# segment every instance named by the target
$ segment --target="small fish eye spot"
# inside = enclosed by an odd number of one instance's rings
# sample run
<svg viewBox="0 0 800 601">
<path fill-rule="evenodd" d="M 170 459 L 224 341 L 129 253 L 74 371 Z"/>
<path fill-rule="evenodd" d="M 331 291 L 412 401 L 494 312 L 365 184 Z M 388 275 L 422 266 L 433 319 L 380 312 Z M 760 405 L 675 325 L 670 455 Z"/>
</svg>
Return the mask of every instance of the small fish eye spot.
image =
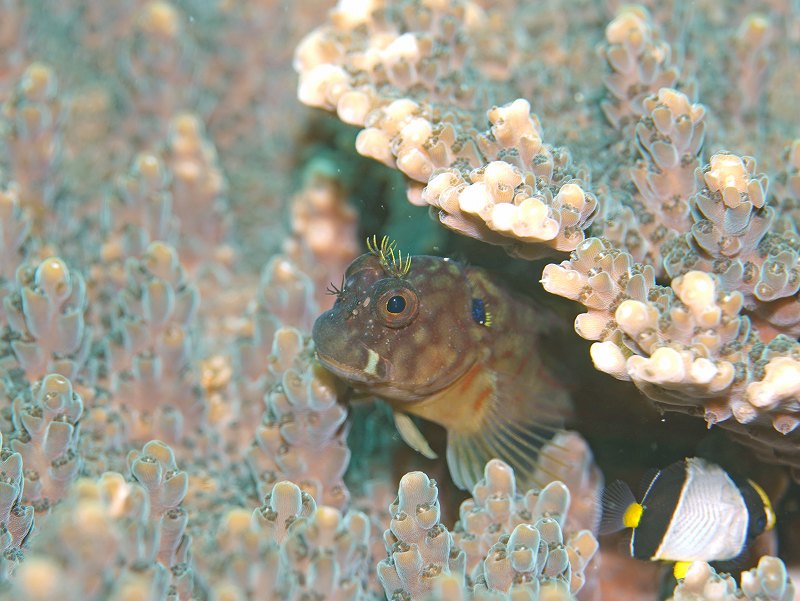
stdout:
<svg viewBox="0 0 800 601">
<path fill-rule="evenodd" d="M 386 305 L 387 311 L 394 314 L 398 314 L 404 311 L 406 307 L 406 301 L 401 295 L 396 295 L 389 298 Z"/>
</svg>

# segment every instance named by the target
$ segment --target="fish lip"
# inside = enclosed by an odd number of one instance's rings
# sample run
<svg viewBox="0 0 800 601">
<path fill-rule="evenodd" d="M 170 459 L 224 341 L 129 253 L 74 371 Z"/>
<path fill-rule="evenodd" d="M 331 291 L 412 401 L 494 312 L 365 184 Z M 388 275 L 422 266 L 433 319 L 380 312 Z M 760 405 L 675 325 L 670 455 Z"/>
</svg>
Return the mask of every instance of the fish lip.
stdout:
<svg viewBox="0 0 800 601">
<path fill-rule="evenodd" d="M 384 381 L 377 376 L 373 376 L 343 363 L 337 361 L 321 352 L 317 348 L 316 353 L 318 359 L 323 366 L 330 371 L 341 378 L 350 382 L 369 384 Z"/>
</svg>

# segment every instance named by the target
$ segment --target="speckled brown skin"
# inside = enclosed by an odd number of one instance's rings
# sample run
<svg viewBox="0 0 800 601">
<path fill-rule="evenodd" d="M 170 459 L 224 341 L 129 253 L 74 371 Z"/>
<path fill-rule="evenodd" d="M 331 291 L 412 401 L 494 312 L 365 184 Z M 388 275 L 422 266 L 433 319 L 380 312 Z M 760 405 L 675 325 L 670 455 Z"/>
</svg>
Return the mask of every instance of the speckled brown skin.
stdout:
<svg viewBox="0 0 800 601">
<path fill-rule="evenodd" d="M 320 316 L 314 324 L 313 337 L 320 362 L 356 390 L 382 397 L 397 411 L 413 414 L 443 425 L 448 431 L 448 461 L 457 484 L 469 486 L 480 477 L 485 461 L 497 455 L 506 460 L 519 471 L 532 473 L 535 453 L 545 435 L 559 427 L 570 405 L 562 386 L 551 380 L 541 366 L 536 347 L 540 333 L 546 326 L 536 308 L 495 283 L 487 272 L 438 257 L 414 256 L 408 273 L 401 277 L 392 274 L 375 254 L 365 254 L 355 260 L 346 271 L 344 288 L 333 308 Z M 472 301 L 480 298 L 491 316 L 491 325 L 480 324 L 472 317 Z M 386 306 L 392 296 L 403 296 L 405 311 L 393 315 Z"/>
</svg>

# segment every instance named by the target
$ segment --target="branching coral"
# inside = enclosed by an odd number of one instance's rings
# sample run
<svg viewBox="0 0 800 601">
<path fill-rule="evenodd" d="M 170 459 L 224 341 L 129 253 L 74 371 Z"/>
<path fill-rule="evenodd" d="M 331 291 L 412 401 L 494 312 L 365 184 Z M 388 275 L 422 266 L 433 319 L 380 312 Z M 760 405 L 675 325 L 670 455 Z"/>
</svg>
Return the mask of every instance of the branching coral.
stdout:
<svg viewBox="0 0 800 601">
<path fill-rule="evenodd" d="M 345 443 L 346 429 L 344 425 L 346 411 L 337 401 L 335 378 L 314 360 L 310 347 L 310 340 L 295 329 L 283 327 L 276 331 L 273 340 L 273 351 L 269 358 L 269 368 L 274 384 L 265 395 L 266 409 L 263 422 L 256 432 L 253 446 L 247 454 L 248 464 L 261 491 L 269 490 L 277 480 L 290 479 L 321 502 L 342 509 L 350 498 L 342 479 L 351 454 Z"/>
<path fill-rule="evenodd" d="M 794 297 L 800 288 L 800 269 L 797 264 L 800 248 L 800 237 L 795 227 L 781 233 L 769 231 L 775 219 L 775 209 L 766 203 L 767 177 L 762 174 L 756 174 L 754 160 L 730 154 L 719 153 L 712 156 L 709 163 L 698 176 L 702 178 L 702 189 L 691 199 L 692 225 L 689 234 L 665 256 L 665 268 L 671 278 L 693 269 L 718 274 L 722 289 L 742 292 L 745 308 L 752 310 L 759 306 L 759 314 L 765 318 L 774 313 L 770 308 L 771 303 Z M 794 336 L 800 331 L 800 313 L 794 315 L 785 310 L 777 314 L 771 325 L 778 330 Z"/>
<path fill-rule="evenodd" d="M 421 599 L 433 598 L 508 599 L 573 599 L 586 580 L 582 572 L 597 550 L 597 542 L 591 532 L 584 530 L 566 537 L 562 530 L 570 503 L 570 492 L 563 483 L 554 480 L 542 490 L 532 490 L 522 495 L 517 493 L 513 470 L 501 460 L 491 460 L 485 467 L 485 476 L 473 489 L 472 497 L 461 504 L 459 523 L 452 534 L 439 522 L 440 510 L 436 483 L 420 472 L 408 473 L 401 479 L 398 498 L 391 506 L 392 522 L 384 537 L 389 558 L 378 563 L 378 574 L 388 598 Z"/>
<path fill-rule="evenodd" d="M 290 260 L 285 257 L 278 255 L 271 259 L 262 272 L 257 299 L 259 309 L 267 312 L 275 317 L 280 324 L 297 328 L 309 333 L 319 310 L 314 299 L 314 290 L 313 283 L 308 275 Z"/>
<path fill-rule="evenodd" d="M 50 506 L 61 499 L 65 494 L 67 489 L 76 478 L 81 467 L 81 460 L 78 450 L 79 424 L 83 411 L 83 403 L 80 395 L 74 392 L 70 381 L 62 375 L 50 374 L 34 384 L 31 389 L 14 400 L 12 420 L 15 429 L 10 440 L 11 449 L 20 454 L 25 465 L 26 477 L 22 499 L 44 514 Z"/>
<path fill-rule="evenodd" d="M 20 188 L 20 199 L 23 206 L 31 210 L 38 228 L 44 224 L 45 211 L 52 210 L 55 198 L 61 184 L 57 175 L 61 152 L 61 135 L 62 113 L 61 102 L 58 92 L 58 80 L 51 67 L 41 63 L 33 63 L 26 69 L 12 95 L 2 112 L 10 125 L 10 134 L 7 139 L 12 176 Z"/>
<path fill-rule="evenodd" d="M 219 164 L 216 149 L 208 137 L 202 122 L 195 114 L 180 114 L 172 120 L 163 150 L 164 162 L 171 174 L 172 210 L 178 222 L 177 226 L 183 237 L 182 253 L 190 263 L 190 271 L 194 271 L 193 267 L 209 259 L 222 259 L 227 250 L 222 246 L 229 227 L 230 218 L 227 212 L 225 195 L 227 183 Z"/>
<path fill-rule="evenodd" d="M 18 186 L 0 185 L 0 280 L 2 288 L 6 288 L 9 282 L 13 282 L 16 269 L 19 264 L 24 258 L 24 251 L 23 247 L 30 233 L 31 227 L 30 219 L 22 207 L 19 200 L 19 191 Z"/>
<path fill-rule="evenodd" d="M 271 259 L 262 272 L 253 310 L 243 336 L 238 340 L 233 351 L 236 374 L 236 396 L 239 406 L 235 412 L 239 416 L 232 418 L 241 422 L 248 432 L 254 433 L 264 409 L 263 400 L 273 387 L 280 383 L 281 372 L 273 373 L 270 369 L 271 357 L 275 355 L 275 334 L 281 326 L 296 328 L 299 333 L 308 333 L 318 310 L 312 281 L 294 262 L 285 257 L 277 256 Z"/>
<path fill-rule="evenodd" d="M 621 129 L 638 120 L 646 111 L 643 102 L 645 97 L 673 85 L 678 77 L 677 69 L 670 64 L 671 52 L 670 45 L 661 39 L 658 30 L 654 27 L 646 10 L 641 5 L 624 6 L 605 29 L 606 44 L 601 47 L 601 54 L 606 60 L 611 72 L 605 76 L 604 83 L 611 96 L 600 105 L 613 128 Z"/>
<path fill-rule="evenodd" d="M 478 590 L 483 588 L 508 592 L 514 583 L 527 583 L 522 588 L 534 587 L 529 594 L 536 595 L 539 581 L 559 580 L 567 586 L 568 595 L 577 593 L 586 581 L 582 571 L 597 550 L 597 542 L 590 531 L 584 530 L 565 536 L 563 531 L 570 503 L 570 491 L 561 481 L 553 481 L 541 490 L 517 491 L 513 470 L 502 461 L 492 460 L 486 466 L 483 479 L 472 490 L 472 498 L 462 503 L 454 536 L 456 544 L 466 551 L 468 576 Z"/>
<path fill-rule="evenodd" d="M 126 265 L 127 284 L 117 297 L 117 313 L 114 319 L 114 328 L 106 344 L 112 392 L 120 410 L 127 415 L 130 441 L 143 441 L 155 435 L 171 442 L 177 442 L 204 422 L 204 399 L 195 379 L 200 375 L 191 371 L 192 351 L 190 325 L 199 303 L 198 292 L 188 279 L 173 247 L 159 242 L 150 244 L 141 259 L 129 259 Z"/>
<path fill-rule="evenodd" d="M 437 576 L 451 574 L 462 580 L 465 571 L 467 558 L 464 551 L 455 546 L 452 535 L 441 522 L 437 483 L 422 472 L 407 473 L 400 481 L 398 497 L 389 509 L 392 518 L 389 529 L 384 532 L 384 540 L 389 557 L 378 564 L 378 576 L 388 598 L 420 599 L 432 590 Z"/>
<path fill-rule="evenodd" d="M 317 508 L 312 516 L 292 524 L 282 548 L 282 559 L 287 569 L 291 569 L 300 585 L 298 593 L 299 598 L 312 597 L 335 601 L 359 601 L 367 598 L 364 592 L 368 555 L 369 523 L 366 516 L 358 512 L 349 512 L 345 517 L 336 509 L 324 505 Z"/>
<path fill-rule="evenodd" d="M 357 152 L 403 171 L 413 182 L 408 198 L 416 204 L 432 206 L 443 225 L 465 235 L 507 247 L 514 254 L 530 258 L 558 250 L 572 250 L 580 242 L 597 209 L 597 201 L 584 182 L 585 172 L 571 162 L 569 151 L 543 144 L 541 125 L 524 99 L 485 112 L 480 107 L 481 74 L 472 63 L 473 52 L 464 42 L 466 32 L 479 29 L 479 18 L 467 3 L 425 3 L 420 17 L 413 17 L 410 2 L 407 11 L 383 11 L 380 3 L 341 4 L 331 12 L 329 24 L 315 30 L 298 47 L 294 63 L 300 74 L 298 97 L 306 104 L 336 111 L 344 122 L 364 127 L 356 141 Z M 482 120 L 485 113 L 492 127 L 484 132 Z M 420 194 L 421 182 L 429 186 Z"/>
<path fill-rule="evenodd" d="M 732 61 L 731 70 L 738 73 L 735 79 L 736 86 L 729 101 L 732 111 L 740 120 L 751 119 L 764 101 L 765 83 L 768 66 L 772 56 L 769 48 L 770 36 L 775 34 L 771 30 L 769 19 L 765 14 L 751 13 L 744 18 L 735 34 L 734 46 L 735 51 L 731 56 Z"/>
<path fill-rule="evenodd" d="M 159 441 L 150 441 L 140 451 L 131 451 L 128 456 L 128 463 L 131 477 L 145 489 L 149 500 L 149 519 L 153 527 L 160 532 L 156 560 L 173 573 L 173 586 L 190 592 L 192 575 L 189 554 L 192 538 L 186 532 L 188 514 L 181 506 L 188 489 L 188 473 L 178 470 L 172 449 Z"/>
<path fill-rule="evenodd" d="M 6 17 L 0 25 L 0 105 L 6 100 L 20 71 L 24 68 L 25 42 L 25 33 L 28 16 L 28 12 L 21 0 L 3 0 L 2 9 L 3 13 Z"/>
<path fill-rule="evenodd" d="M 700 167 L 699 155 L 703 145 L 705 126 L 705 107 L 691 103 L 687 96 L 671 88 L 661 88 L 656 95 L 645 97 L 641 102 L 641 116 L 634 128 L 636 146 L 640 159 L 626 171 L 632 190 L 630 197 L 623 196 L 619 204 L 610 196 L 603 207 L 604 219 L 595 227 L 617 246 L 628 250 L 637 262 L 642 262 L 653 266 L 657 276 L 663 275 L 663 256 L 679 236 L 690 228 L 689 200 L 698 188 L 694 171 Z"/>
<path fill-rule="evenodd" d="M 602 185 L 612 184 L 600 211 L 586 170 L 571 165 L 567 152 L 542 143 L 542 129 L 524 98 L 488 111 L 490 131 L 482 131 L 479 92 L 488 76 L 473 47 L 463 45 L 463 38 L 480 39 L 481 19 L 466 3 L 426 4 L 423 20 L 384 10 L 382 4 L 341 4 L 330 13 L 328 23 L 311 33 L 298 48 L 294 63 L 301 75 L 298 96 L 305 103 L 336 112 L 342 121 L 363 127 L 356 141 L 357 150 L 405 173 L 414 182 L 427 184 L 420 194 L 413 183 L 409 200 L 433 207 L 441 222 L 460 233 L 505 247 L 511 255 L 532 258 L 556 251 L 581 249 L 578 255 L 616 254 L 602 265 L 587 265 L 584 280 L 567 282 L 549 265 L 543 277 L 549 291 L 589 302 L 590 313 L 579 318 L 575 328 L 586 338 L 604 341 L 593 347 L 595 363 L 604 370 L 631 380 L 666 408 L 702 406 L 712 423 L 734 416 L 755 437 L 759 419 L 785 433 L 794 428 L 793 392 L 770 376 L 767 395 L 761 398 L 759 386 L 745 396 L 745 386 L 763 378 L 762 366 L 793 346 L 781 337 L 765 347 L 777 332 L 797 333 L 797 226 L 785 221 L 776 229 L 765 177 L 755 174 L 753 162 L 728 153 L 716 153 L 701 170 L 706 109 L 676 88 L 680 72 L 671 61 L 672 50 L 645 9 L 625 6 L 608 26 L 601 53 L 610 70 L 604 81 L 609 97 L 601 106 L 620 139 L 615 149 L 624 153 L 626 136 L 633 136 L 639 160 L 628 168 L 611 161 L 600 160 L 613 169 Z M 682 311 L 697 286 L 725 297 L 713 316 L 699 316 L 706 308 Z M 741 55 L 754 60 L 752 77 L 757 79 L 760 21 L 751 19 L 742 31 Z M 598 211 L 602 216 L 594 230 L 614 243 L 584 242 L 584 233 Z M 740 312 L 741 303 L 763 325 L 760 339 Z M 655 286 L 655 278 L 687 276 L 673 282 L 673 291 Z M 773 366 L 784 377 L 793 372 L 794 357 Z M 689 328 L 720 329 L 714 340 Z M 787 442 L 768 434 L 766 447 L 782 447 Z M 443 85 L 429 87 L 428 69 Z M 674 312 L 677 324 L 658 323 Z M 690 270 L 717 275 L 706 281 Z"/>
<path fill-rule="evenodd" d="M 597 501 L 604 483 L 602 472 L 595 463 L 593 454 L 588 444 L 577 432 L 571 431 L 558 432 L 544 447 L 538 459 L 532 481 L 544 486 L 554 480 L 562 481 L 570 491 L 569 512 L 561 526 L 571 531 L 587 530 L 596 533 L 600 517 L 600 508 Z"/>
<path fill-rule="evenodd" d="M 421 199 L 439 211 L 439 219 L 444 225 L 463 234 L 507 247 L 510 253 L 525 258 L 535 258 L 552 250 L 573 250 L 584 237 L 583 232 L 591 223 L 597 209 L 597 201 L 584 182 L 586 174 L 573 164 L 567 150 L 548 147 L 541 140 L 541 126 L 536 117 L 530 114 L 530 104 L 525 100 L 519 99 L 509 104 L 494 108 L 486 113 L 492 126 L 488 133 L 477 138 L 485 159 L 457 165 L 440 173 L 434 173 L 422 193 Z"/>
<path fill-rule="evenodd" d="M 367 598 L 364 594 L 364 583 L 368 566 L 367 541 L 370 533 L 368 520 L 363 514 L 351 511 L 344 515 L 334 508 L 316 505 L 314 499 L 290 481 L 276 482 L 265 497 L 263 505 L 252 512 L 241 509 L 232 510 L 223 519 L 216 534 L 213 569 L 218 578 L 213 591 L 219 599 L 280 599 L 291 601 L 312 598 L 328 601 L 359 601 Z"/>
<path fill-rule="evenodd" d="M 72 379 L 76 376 L 88 358 L 91 340 L 91 331 L 85 322 L 85 314 L 88 304 L 84 280 L 80 274 L 69 269 L 63 260 L 57 257 L 51 257 L 41 262 L 38 267 L 22 266 L 16 271 L 16 289 L 4 298 L 4 309 L 10 328 L 10 346 L 17 363 L 24 371 L 29 380 L 34 380 L 54 371 Z"/>
<path fill-rule="evenodd" d="M 359 253 L 360 248 L 356 239 L 357 213 L 348 203 L 342 183 L 334 173 L 336 165 L 327 161 L 319 160 L 308 167 L 305 173 L 303 187 L 291 200 L 291 223 L 292 237 L 284 242 L 284 251 L 293 262 L 313 279 L 315 296 L 319 310 L 330 308 L 336 298 L 328 292 L 332 274 L 343 274 L 349 264 Z"/>
<path fill-rule="evenodd" d="M 598 238 L 585 241 L 562 265 L 548 265 L 543 272 L 543 284 L 548 291 L 579 301 L 590 310 L 576 318 L 576 331 L 587 340 L 600 340 L 591 347 L 592 360 L 597 368 L 618 378 L 632 381 L 663 408 L 701 414 L 709 424 L 720 424 L 739 432 L 750 431 L 762 455 L 798 466 L 797 425 L 796 383 L 800 345 L 786 336 L 778 336 L 767 344 L 761 342 L 746 316 L 741 315 L 743 297 L 740 292 L 727 292 L 717 276 L 701 271 L 691 271 L 673 280 L 670 288 L 655 286 L 653 268 L 634 264 L 630 256 Z"/>
<path fill-rule="evenodd" d="M 123 287 L 125 275 L 124 271 L 125 259 L 138 258 L 144 253 L 151 242 L 160 241 L 168 243 L 176 242 L 175 226 L 172 211 L 172 197 L 169 191 L 169 172 L 158 154 L 142 153 L 135 158 L 128 172 L 117 179 L 114 191 L 106 196 L 102 212 L 104 241 L 101 251 L 103 272 L 94 276 L 95 281 L 110 280 L 114 285 L 113 292 Z"/>
<path fill-rule="evenodd" d="M 31 230 L 31 222 L 27 212 L 22 209 L 19 202 L 19 187 L 0 184 L 0 304 L 14 289 L 15 279 L 15 273 L 18 266 L 25 258 L 25 251 L 24 246 Z M 4 311 L 0 311 L 0 327 L 5 327 L 7 319 Z"/>
<path fill-rule="evenodd" d="M 776 215 L 777 222 L 776 227 L 777 231 L 795 229 L 800 221 L 800 137 L 786 147 L 783 159 L 783 167 L 775 179 L 772 189 L 775 201 Z"/>
<path fill-rule="evenodd" d="M 133 32 L 129 32 L 128 49 L 122 63 L 136 113 L 139 117 L 136 123 L 129 124 L 145 139 L 152 134 L 161 135 L 165 134 L 167 121 L 185 106 L 186 97 L 193 88 L 188 85 L 190 69 L 188 41 L 185 32 L 185 16 L 172 4 L 165 1 L 152 1 L 144 4 L 135 11 Z"/>
<path fill-rule="evenodd" d="M 7 582 L 11 572 L 16 564 L 21 558 L 21 549 L 33 527 L 34 513 L 33 507 L 22 505 L 22 498 L 24 485 L 23 466 L 22 456 L 17 452 L 12 451 L 3 446 L 2 434 L 0 434 L 0 474 L 3 478 L 0 482 L 0 586 Z"/>
<path fill-rule="evenodd" d="M 165 599 L 169 584 L 168 571 L 155 561 L 159 536 L 148 521 L 149 511 L 148 495 L 139 484 L 126 482 L 121 474 L 109 472 L 96 480 L 79 480 L 65 499 L 50 515 L 47 528 L 35 538 L 28 558 L 20 567 L 12 583 L 11 595 L 16 599 L 28 601 L 115 599 L 128 598 L 124 594 L 146 595 L 149 599 Z"/>
<path fill-rule="evenodd" d="M 678 583 L 669 601 L 708 601 L 712 600 L 729 601 L 740 599 L 771 601 L 790 601 L 795 598 L 794 587 L 788 576 L 786 568 L 782 561 L 776 557 L 764 556 L 759 561 L 757 567 L 741 573 L 741 589 L 730 574 L 717 574 L 715 570 L 705 562 L 696 562 L 691 565 L 684 579 Z"/>
</svg>

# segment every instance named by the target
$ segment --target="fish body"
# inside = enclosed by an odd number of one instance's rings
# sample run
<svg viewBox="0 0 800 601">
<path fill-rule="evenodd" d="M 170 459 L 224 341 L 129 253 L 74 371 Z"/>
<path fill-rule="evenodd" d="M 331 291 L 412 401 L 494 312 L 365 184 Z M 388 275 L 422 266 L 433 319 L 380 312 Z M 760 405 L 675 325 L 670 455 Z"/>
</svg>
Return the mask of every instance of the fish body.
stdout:
<svg viewBox="0 0 800 601">
<path fill-rule="evenodd" d="M 416 256 L 399 261 L 385 240 L 382 247 L 373 244 L 372 251 L 356 259 L 348 268 L 335 305 L 315 321 L 313 336 L 319 361 L 356 390 L 385 399 L 401 418 L 396 420 L 404 439 L 423 452 L 427 444 L 406 416 L 410 414 L 438 423 L 448 431 L 447 459 L 455 484 L 470 489 L 481 477 L 485 463 L 494 456 L 508 462 L 523 481 L 533 473 L 539 448 L 560 428 L 570 406 L 568 395 L 545 371 L 535 347 L 547 324 L 533 306 L 499 285 L 486 271 L 440 257 Z"/>
<path fill-rule="evenodd" d="M 659 471 L 651 481 L 641 501 L 637 502 L 627 485 L 617 480 L 603 492 L 603 516 L 601 524 L 601 534 L 631 527 L 630 551 L 632 556 L 639 559 L 677 562 L 676 576 L 681 577 L 681 571 L 693 561 L 727 561 L 739 557 L 759 534 L 774 525 L 774 514 L 769 499 L 761 488 L 751 480 L 740 482 L 735 480 L 719 466 L 699 458 L 687 458 Z"/>
</svg>

